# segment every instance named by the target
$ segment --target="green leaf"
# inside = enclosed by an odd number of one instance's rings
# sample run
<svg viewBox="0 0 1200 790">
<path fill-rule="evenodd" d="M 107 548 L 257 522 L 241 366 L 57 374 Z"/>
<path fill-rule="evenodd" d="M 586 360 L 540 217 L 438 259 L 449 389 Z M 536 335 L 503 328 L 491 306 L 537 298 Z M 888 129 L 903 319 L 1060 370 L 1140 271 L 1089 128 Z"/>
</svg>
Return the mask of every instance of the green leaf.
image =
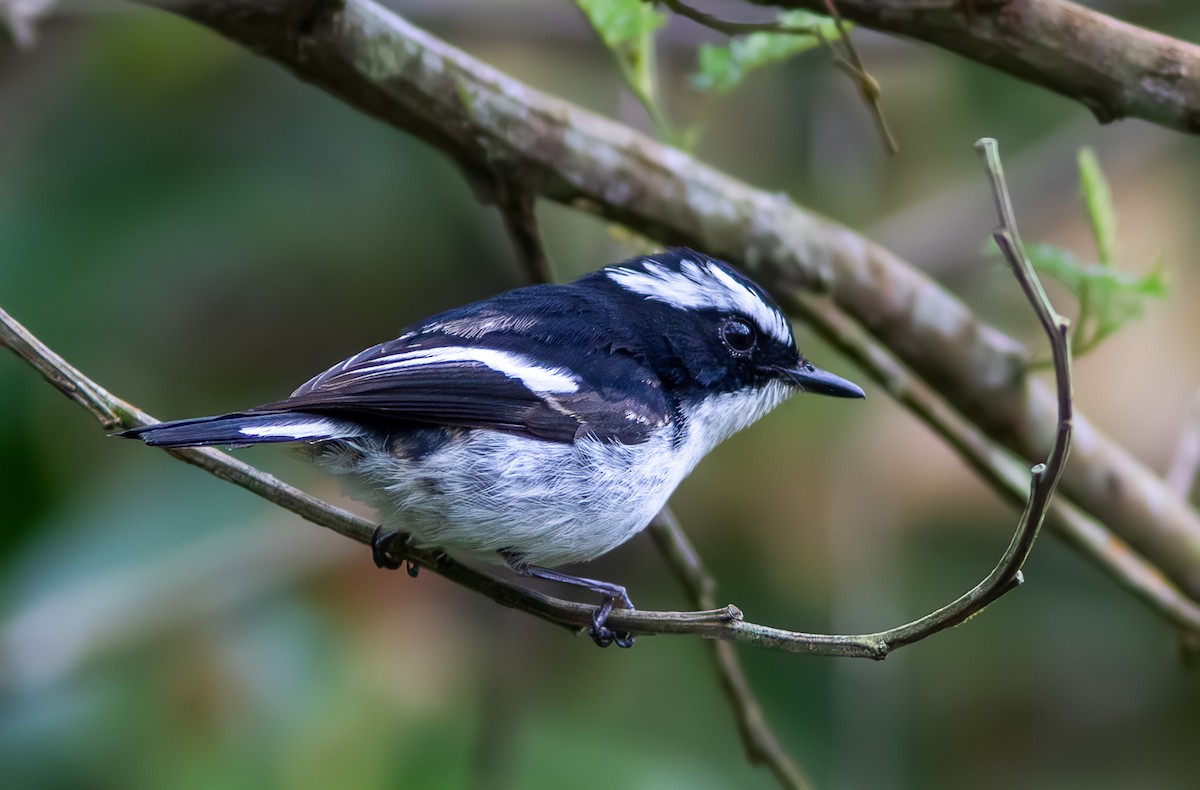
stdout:
<svg viewBox="0 0 1200 790">
<path fill-rule="evenodd" d="M 721 94 L 728 93 L 740 83 L 744 75 L 740 65 L 735 60 L 730 47 L 707 44 L 701 44 L 698 51 L 698 71 L 693 77 L 693 84 L 696 88 Z"/>
<path fill-rule="evenodd" d="M 1050 244 L 1026 245 L 1026 254 L 1037 273 L 1049 276 L 1063 284 L 1076 299 L 1080 298 L 1084 276 L 1082 272 L 1084 264 L 1071 252 Z"/>
<path fill-rule="evenodd" d="M 614 49 L 636 42 L 644 35 L 658 29 L 665 23 L 666 15 L 656 11 L 653 7 L 641 0 L 575 0 L 609 49 Z"/>
<path fill-rule="evenodd" d="M 1025 250 L 1036 271 L 1059 280 L 1080 302 L 1080 310 L 1072 336 L 1077 354 L 1084 353 L 1131 321 L 1143 317 L 1147 299 L 1164 299 L 1168 293 L 1164 261 L 1158 260 L 1148 274 L 1139 277 L 1105 264 L 1084 262 L 1068 251 L 1051 245 L 1031 245 Z"/>
<path fill-rule="evenodd" d="M 701 45 L 698 52 L 698 71 L 693 77 L 693 85 L 699 90 L 725 94 L 737 87 L 749 72 L 764 66 L 781 61 L 821 45 L 821 35 L 827 40 L 835 40 L 840 36 L 836 24 L 832 19 L 805 11 L 791 11 L 778 15 L 777 21 L 795 29 L 811 30 L 811 34 L 797 33 L 759 32 L 732 39 L 727 46 Z"/>
<path fill-rule="evenodd" d="M 1101 265 L 1112 266 L 1116 259 L 1116 217 L 1109 187 L 1094 151 L 1089 147 L 1082 147 L 1078 154 L 1078 164 L 1080 172 L 1080 189 L 1085 211 L 1093 230 Z"/>
<path fill-rule="evenodd" d="M 1162 299 L 1168 295 L 1164 261 L 1158 259 L 1148 274 L 1140 277 L 1117 269 L 1117 239 L 1116 216 L 1109 186 L 1093 150 L 1084 146 L 1079 152 L 1080 190 L 1084 210 L 1094 235 L 1099 263 L 1083 262 L 1069 252 L 1050 245 L 1029 246 L 1026 251 L 1035 269 L 1057 280 L 1067 287 L 1079 302 L 1079 309 L 1072 333 L 1072 340 L 1077 354 L 1084 354 L 1128 323 L 1144 316 L 1147 299 Z"/>
<path fill-rule="evenodd" d="M 1100 264 L 1082 262 L 1072 253 L 1051 244 L 1029 245 L 1026 251 L 1035 269 L 1060 281 L 1077 297 L 1084 283 L 1114 292 L 1125 291 L 1145 297 L 1164 298 L 1168 292 L 1162 260 L 1157 261 L 1151 272 L 1141 277 Z"/>
<path fill-rule="evenodd" d="M 667 16 L 658 12 L 648 3 L 637 0 L 575 0 L 612 54 L 625 84 L 645 108 L 659 138 L 676 145 L 679 137 L 660 102 L 655 67 L 655 31 L 665 23 Z"/>
</svg>

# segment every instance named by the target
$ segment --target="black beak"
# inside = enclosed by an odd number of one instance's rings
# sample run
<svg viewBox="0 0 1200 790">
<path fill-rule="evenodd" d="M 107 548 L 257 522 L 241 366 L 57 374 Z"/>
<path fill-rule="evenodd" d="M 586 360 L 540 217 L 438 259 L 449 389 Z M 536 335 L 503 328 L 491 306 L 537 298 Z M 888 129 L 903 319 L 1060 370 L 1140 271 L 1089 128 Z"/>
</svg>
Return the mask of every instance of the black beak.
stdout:
<svg viewBox="0 0 1200 790">
<path fill-rule="evenodd" d="M 803 391 L 840 398 L 865 398 L 865 393 L 860 387 L 844 379 L 826 371 L 819 369 L 807 362 L 803 362 L 798 368 L 788 369 L 782 369 L 782 373 Z"/>
</svg>

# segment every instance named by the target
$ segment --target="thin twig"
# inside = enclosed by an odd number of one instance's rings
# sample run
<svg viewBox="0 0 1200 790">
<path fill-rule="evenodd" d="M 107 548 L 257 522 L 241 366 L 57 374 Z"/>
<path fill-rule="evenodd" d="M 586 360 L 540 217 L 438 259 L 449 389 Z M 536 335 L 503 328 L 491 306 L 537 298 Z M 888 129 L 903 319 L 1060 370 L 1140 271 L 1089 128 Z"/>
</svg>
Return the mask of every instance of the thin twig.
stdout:
<svg viewBox="0 0 1200 790">
<path fill-rule="evenodd" d="M 3 329 L 0 333 L 0 344 L 9 348 L 32 365 L 54 387 L 83 407 L 97 419 L 106 430 L 112 430 L 123 425 L 122 416 L 111 407 L 112 399 L 109 394 L 88 380 L 2 310 L 0 316 L 3 320 Z"/>
<path fill-rule="evenodd" d="M 713 655 L 723 690 L 734 712 L 740 736 L 751 763 L 766 765 L 783 787 L 803 790 L 814 786 L 811 780 L 780 743 L 752 689 L 733 643 L 716 640 L 713 644 Z M 715 580 L 705 567 L 668 506 L 649 525 L 649 533 L 668 563 L 683 582 L 695 605 L 702 609 L 715 607 Z"/>
<path fill-rule="evenodd" d="M 984 156 L 996 198 L 1001 226 L 994 234 L 1020 285 L 1038 317 L 1050 341 L 1056 376 L 1058 416 L 1056 436 L 1047 461 L 1032 467 L 1029 494 L 1019 525 L 1008 547 L 993 570 L 983 581 L 951 603 L 915 621 L 881 633 L 880 637 L 894 648 L 926 638 L 930 635 L 963 622 L 995 600 L 1022 583 L 1021 569 L 1033 546 L 1069 453 L 1072 416 L 1070 361 L 1068 337 L 1069 322 L 1056 314 L 1017 240 L 1017 230 L 994 139 L 985 138 L 976 144 Z"/>
<path fill-rule="evenodd" d="M 554 281 L 548 258 L 540 238 L 538 222 L 535 207 L 535 195 L 527 191 L 511 191 L 504 187 L 504 194 L 498 205 L 507 231 L 528 280 L 532 283 L 548 283 Z"/>
<path fill-rule="evenodd" d="M 834 21 L 839 32 L 840 40 L 848 55 L 848 59 L 843 61 L 843 69 L 855 81 L 860 93 L 870 110 L 878 131 L 889 153 L 894 155 L 899 153 L 899 146 L 887 123 L 882 106 L 882 91 L 878 82 L 868 71 L 854 44 L 838 10 L 832 0 L 824 0 L 827 13 Z"/>
<path fill-rule="evenodd" d="M 1180 435 L 1173 458 L 1165 478 L 1168 487 L 1184 500 L 1188 499 L 1200 468 L 1200 392 L 1192 400 L 1180 431 Z"/>
<path fill-rule="evenodd" d="M 774 33 L 807 36 L 818 36 L 817 29 L 810 27 L 799 27 L 782 23 L 778 21 L 750 23 L 725 20 L 690 6 L 680 0 L 648 0 L 646 1 L 660 3 L 678 15 L 691 20 L 707 28 L 730 36 L 745 35 L 755 33 Z"/>
</svg>

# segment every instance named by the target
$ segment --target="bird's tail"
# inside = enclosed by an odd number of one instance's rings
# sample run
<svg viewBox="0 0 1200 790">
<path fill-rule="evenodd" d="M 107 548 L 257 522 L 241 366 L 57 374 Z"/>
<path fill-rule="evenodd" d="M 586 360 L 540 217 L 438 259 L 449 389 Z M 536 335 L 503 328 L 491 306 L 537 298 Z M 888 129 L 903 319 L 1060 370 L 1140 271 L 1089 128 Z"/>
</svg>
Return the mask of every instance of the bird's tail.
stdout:
<svg viewBox="0 0 1200 790">
<path fill-rule="evenodd" d="M 347 421 L 316 414 L 299 412 L 287 413 L 266 413 L 242 412 L 218 416 L 188 419 L 160 423 L 131 429 L 114 434 L 122 437 L 140 439 L 150 446 L 174 448 L 219 445 L 231 445 L 240 446 L 266 443 L 316 441 L 350 437 L 361 433 L 361 427 Z"/>
</svg>

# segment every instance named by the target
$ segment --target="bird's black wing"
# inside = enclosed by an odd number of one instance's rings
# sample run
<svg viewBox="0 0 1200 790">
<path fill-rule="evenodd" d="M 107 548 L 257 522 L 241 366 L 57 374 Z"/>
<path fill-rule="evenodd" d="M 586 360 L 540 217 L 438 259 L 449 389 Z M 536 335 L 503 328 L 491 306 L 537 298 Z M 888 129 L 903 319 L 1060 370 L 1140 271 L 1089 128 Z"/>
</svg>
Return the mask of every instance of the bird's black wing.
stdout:
<svg viewBox="0 0 1200 790">
<path fill-rule="evenodd" d="M 425 328 L 360 353 L 307 382 L 287 399 L 259 407 L 254 412 L 307 412 L 378 423 L 397 422 L 494 429 L 555 442 L 570 442 L 585 435 L 626 444 L 642 443 L 671 420 L 671 410 L 657 378 L 621 348 L 593 346 L 572 367 L 554 363 L 553 335 L 504 332 L 479 335 L 480 319 L 460 316 L 453 334 L 432 318 Z M 473 338 L 467 327 L 477 328 Z"/>
</svg>

